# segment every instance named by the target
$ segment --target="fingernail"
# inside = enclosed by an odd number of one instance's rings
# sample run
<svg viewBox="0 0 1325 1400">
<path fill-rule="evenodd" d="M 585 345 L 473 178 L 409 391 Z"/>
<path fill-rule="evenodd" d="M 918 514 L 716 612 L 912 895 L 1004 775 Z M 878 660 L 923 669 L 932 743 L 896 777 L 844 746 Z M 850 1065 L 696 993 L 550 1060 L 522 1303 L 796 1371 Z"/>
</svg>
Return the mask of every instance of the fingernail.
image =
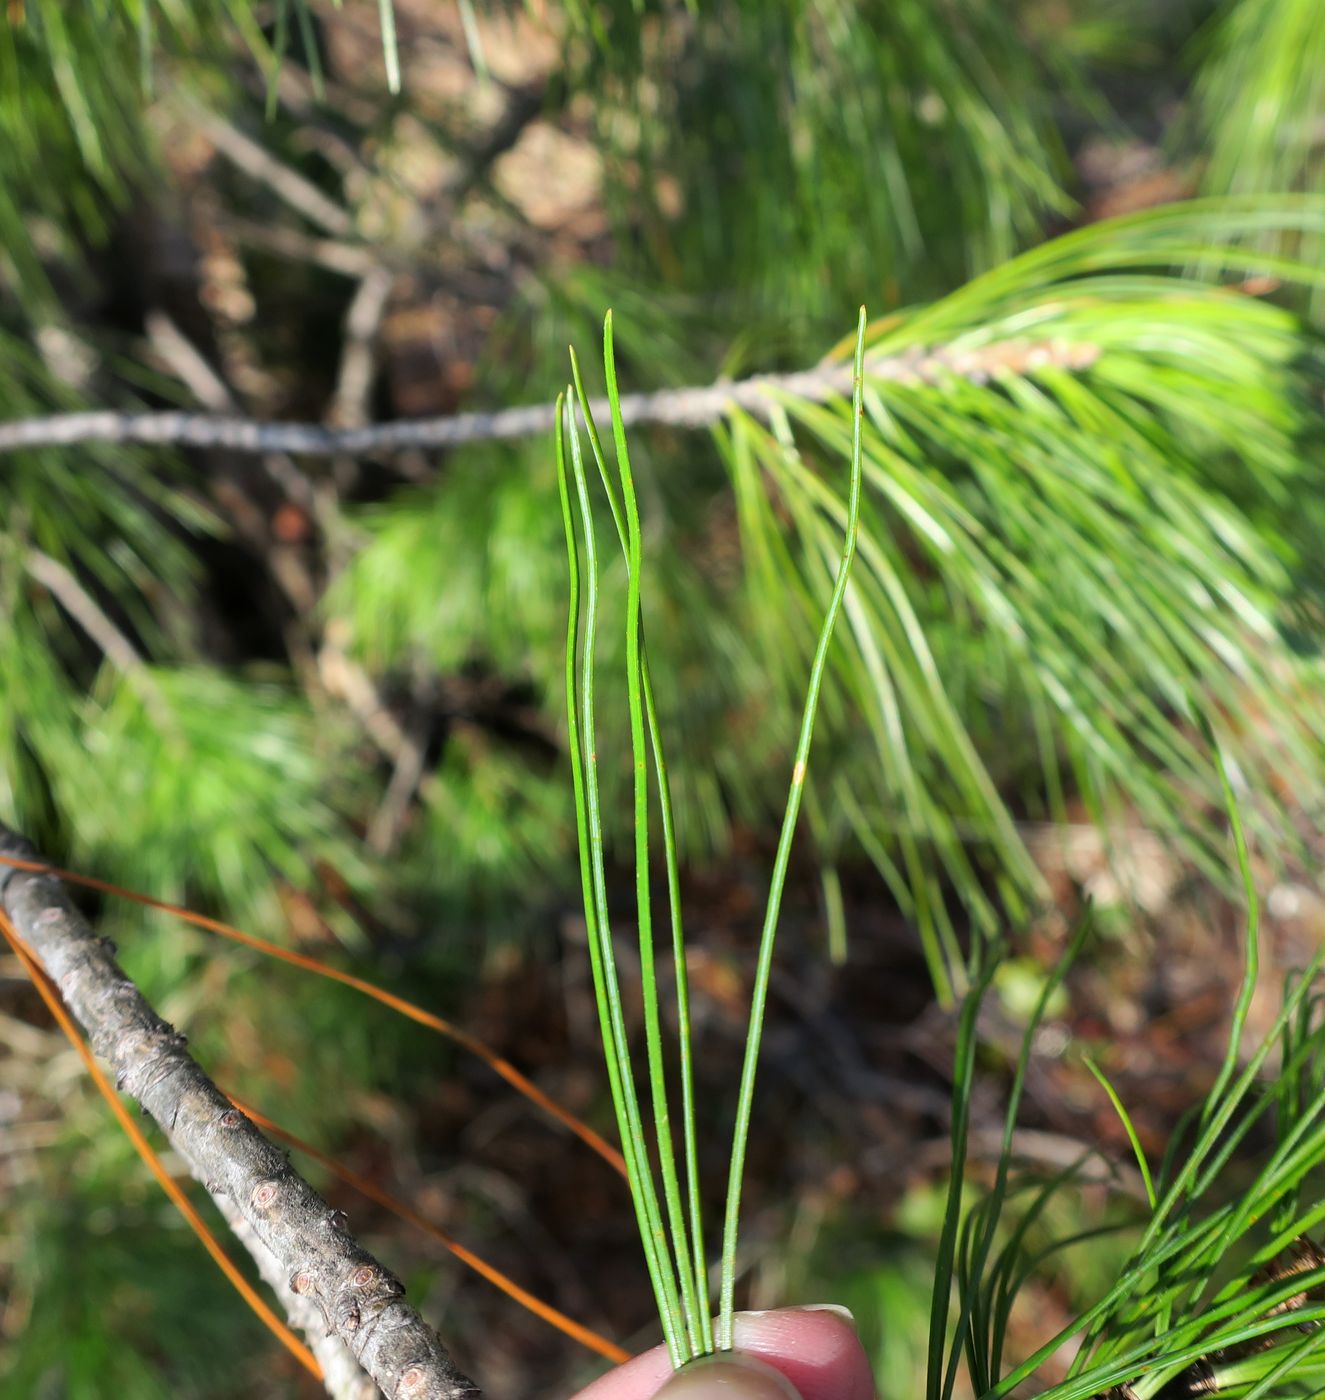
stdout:
<svg viewBox="0 0 1325 1400">
<path fill-rule="evenodd" d="M 726 1353 L 700 1358 L 684 1366 L 667 1381 L 658 1393 L 657 1400 L 802 1400 L 798 1392 L 788 1379 L 770 1365 L 744 1354 Z"/>
<path fill-rule="evenodd" d="M 822 1304 L 800 1305 L 794 1310 L 800 1311 L 829 1313 L 838 1317 L 854 1328 L 856 1327 L 856 1321 L 854 1315 L 850 1309 L 844 1305 L 833 1303 L 820 1303 Z"/>
<path fill-rule="evenodd" d="M 769 1310 L 747 1310 L 735 1314 L 736 1318 L 755 1319 L 790 1312 L 823 1312 L 837 1316 L 855 1329 L 856 1321 L 851 1310 L 844 1305 L 833 1303 L 820 1303 L 818 1304 L 805 1304 Z"/>
</svg>

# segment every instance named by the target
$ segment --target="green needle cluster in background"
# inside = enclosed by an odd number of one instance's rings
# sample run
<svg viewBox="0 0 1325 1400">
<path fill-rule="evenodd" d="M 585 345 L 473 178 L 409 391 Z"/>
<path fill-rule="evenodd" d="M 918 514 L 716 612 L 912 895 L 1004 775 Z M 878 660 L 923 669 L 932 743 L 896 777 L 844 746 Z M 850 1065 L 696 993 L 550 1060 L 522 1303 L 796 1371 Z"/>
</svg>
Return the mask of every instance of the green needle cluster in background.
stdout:
<svg viewBox="0 0 1325 1400">
<path fill-rule="evenodd" d="M 1325 31 L 1310 0 L 493 0 L 105 0 L 0 4 L 0 421 L 75 410 L 215 409 L 261 421 L 411 418 L 548 402 L 611 305 L 605 361 L 613 435 L 599 437 L 577 361 L 550 436 L 379 459 L 321 460 L 92 443 L 0 457 L 0 816 L 66 866 L 228 917 L 436 1005 L 594 1120 L 617 1115 L 639 1215 L 585 1187 L 485 1077 L 332 992 L 108 905 L 91 911 L 201 1058 L 292 1128 L 411 1192 L 606 1334 L 648 1343 L 651 1291 L 675 1360 L 727 1343 L 737 1294 L 771 1304 L 801 1290 L 849 1291 L 893 1393 L 1090 1400 L 1117 1385 L 1152 1400 L 1202 1361 L 1228 1396 L 1304 1397 L 1322 1385 L 1316 1278 L 1274 1273 L 1289 1243 L 1320 1225 L 1321 1015 L 1294 928 L 1254 929 L 1231 1041 L 1191 1033 L 1183 1073 L 1145 1078 L 1145 1036 L 1215 963 L 1172 930 L 1194 889 L 1247 903 L 1278 880 L 1312 919 L 1325 825 L 1325 302 Z M 122 1388 L 208 1400 L 297 1391 L 257 1350 L 240 1376 L 197 1364 L 194 1345 L 230 1350 L 232 1315 L 69 1073 L 19 983 L 0 981 L 0 1188 L 0 1387 L 92 1400 L 107 1357 Z M 617 380 L 647 392 L 812 369 L 856 390 L 824 396 L 787 383 L 701 427 L 621 422 Z M 371 1216 L 418 1296 L 475 1356 L 509 1316 Z M 579 1378 L 573 1353 L 513 1330 L 491 1388 L 549 1393 Z M 1077 1170 L 1022 1161 L 1018 1121 L 1142 1171 L 1130 1199 Z M 1174 873 L 1164 898 L 1080 909 L 1106 880 L 1062 853 L 1084 843 L 1123 888 L 1143 838 Z M 752 1088 L 765 1018 L 763 1088 L 776 1075 L 787 1121 L 763 1118 Z M 903 1129 L 924 1145 L 904 1174 L 877 1169 Z M 897 995 L 871 1020 L 851 1000 L 868 975 Z M 1049 1344 L 1025 1320 L 1041 1313 L 1072 1326 Z M 592 986 L 576 981 L 582 897 Z M 130 1274 L 125 1229 L 142 1230 L 143 1274 Z M 863 300 L 875 315 L 858 337 L 838 338 Z M 1029 990 L 1007 1025 L 1009 968 Z M 1191 1117 L 1155 1126 L 1179 1096 Z"/>
</svg>

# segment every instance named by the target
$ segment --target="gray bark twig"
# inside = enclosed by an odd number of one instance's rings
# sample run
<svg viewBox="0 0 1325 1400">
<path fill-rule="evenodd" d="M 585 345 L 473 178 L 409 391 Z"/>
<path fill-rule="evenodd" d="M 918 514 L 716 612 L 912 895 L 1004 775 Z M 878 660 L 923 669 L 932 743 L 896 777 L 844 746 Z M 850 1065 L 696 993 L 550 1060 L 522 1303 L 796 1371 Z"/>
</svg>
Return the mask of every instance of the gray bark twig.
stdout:
<svg viewBox="0 0 1325 1400">
<path fill-rule="evenodd" d="M 328 416 L 332 423 L 345 427 L 360 427 L 368 422 L 373 380 L 376 369 L 376 343 L 395 283 L 395 276 L 386 267 L 378 266 L 369 270 L 360 282 L 344 318 L 344 341 L 336 386 Z"/>
<path fill-rule="evenodd" d="M 152 309 L 146 314 L 144 324 L 150 346 L 169 369 L 207 410 L 217 413 L 234 412 L 237 406 L 228 386 L 202 353 L 183 333 L 175 322 L 161 309 Z"/>
<path fill-rule="evenodd" d="M 353 221 L 350 215 L 307 179 L 275 158 L 265 147 L 216 114 L 197 109 L 198 125 L 215 148 L 252 179 L 264 184 L 293 209 L 334 237 L 344 237 L 353 233 Z"/>
<path fill-rule="evenodd" d="M 315 1304 L 289 1289 L 280 1262 L 258 1236 L 233 1201 L 222 1198 L 217 1203 L 235 1237 L 252 1257 L 260 1275 L 285 1306 L 287 1318 L 294 1327 L 306 1334 L 310 1348 L 323 1372 L 322 1383 L 331 1400 L 381 1400 L 382 1391 L 363 1369 L 344 1342 L 327 1329 Z"/>
<path fill-rule="evenodd" d="M 185 1049 L 185 1038 L 162 1020 L 118 965 L 109 941 L 97 937 L 54 876 L 0 867 L 0 895 L 10 920 L 49 974 L 97 1053 L 113 1072 L 117 1086 L 141 1103 L 229 1219 L 237 1215 L 269 1254 L 264 1272 L 280 1282 L 282 1302 L 311 1304 L 312 1332 L 335 1336 L 390 1400 L 471 1400 L 477 1389 L 458 1369 L 439 1339 L 404 1297 L 404 1285 L 353 1238 L 338 1214 L 297 1174 L 284 1155 L 220 1091 Z M 0 854 L 27 860 L 41 860 L 27 841 L 0 824 Z M 336 1359 L 337 1375 L 345 1386 L 345 1368 Z"/>
<path fill-rule="evenodd" d="M 414 449 L 435 450 L 484 441 L 519 439 L 552 431 L 553 405 L 546 403 L 500 410 L 345 427 L 293 422 L 261 423 L 251 419 L 179 412 L 130 413 L 107 410 L 14 420 L 0 424 L 0 454 L 28 448 L 70 445 L 86 441 L 220 448 L 243 453 L 284 452 L 317 456 L 380 454 Z M 803 372 L 758 375 L 744 380 L 621 396 L 621 410 L 626 426 L 652 424 L 694 429 L 713 425 L 735 408 L 765 419 L 773 405 L 788 395 L 819 403 L 850 392 L 851 366 L 831 363 Z M 1019 340 L 966 349 L 943 348 L 930 353 L 918 351 L 867 360 L 866 375 L 876 381 L 934 383 L 953 376 L 981 383 L 1001 373 L 1019 375 L 1049 366 L 1079 372 L 1094 363 L 1100 353 L 1092 344 Z M 596 417 L 609 414 L 606 399 L 591 402 Z"/>
<path fill-rule="evenodd" d="M 366 846 L 377 855 L 390 855 L 394 850 L 413 798 L 423 780 L 426 763 L 425 733 L 405 732 L 403 744 L 396 756 L 392 774 L 380 804 L 369 825 L 366 836 Z"/>
<path fill-rule="evenodd" d="M 274 224 L 270 226 L 229 214 L 221 224 L 222 231 L 237 242 L 299 262 L 307 262 L 352 279 L 360 279 L 380 263 L 371 248 L 353 243 L 311 235 L 295 228 Z"/>
</svg>

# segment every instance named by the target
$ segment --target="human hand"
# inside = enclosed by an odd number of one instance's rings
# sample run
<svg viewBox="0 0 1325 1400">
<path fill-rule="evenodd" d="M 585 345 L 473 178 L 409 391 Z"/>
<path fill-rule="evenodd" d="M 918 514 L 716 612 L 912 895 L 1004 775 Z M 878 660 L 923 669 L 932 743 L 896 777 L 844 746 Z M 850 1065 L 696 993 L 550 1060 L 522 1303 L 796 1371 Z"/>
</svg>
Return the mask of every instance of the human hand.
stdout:
<svg viewBox="0 0 1325 1400">
<path fill-rule="evenodd" d="M 674 1373 L 663 1346 L 646 1352 L 599 1378 L 576 1396 L 573 1400 L 875 1400 L 874 1382 L 869 1363 L 845 1308 L 814 1307 L 737 1314 L 734 1320 L 733 1351 L 692 1363 Z"/>
</svg>

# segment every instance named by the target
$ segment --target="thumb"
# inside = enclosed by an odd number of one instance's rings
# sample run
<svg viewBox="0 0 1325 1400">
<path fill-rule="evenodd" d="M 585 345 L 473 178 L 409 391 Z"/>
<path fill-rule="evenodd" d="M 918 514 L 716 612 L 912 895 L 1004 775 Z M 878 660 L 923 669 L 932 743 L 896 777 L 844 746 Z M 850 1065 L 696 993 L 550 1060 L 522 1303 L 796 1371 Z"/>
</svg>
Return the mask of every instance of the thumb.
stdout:
<svg viewBox="0 0 1325 1400">
<path fill-rule="evenodd" d="M 733 1338 L 736 1350 L 697 1361 L 674 1373 L 665 1347 L 654 1348 L 595 1380 L 573 1400 L 876 1400 L 869 1360 L 844 1309 L 822 1306 L 736 1314 Z"/>
<path fill-rule="evenodd" d="M 799 1392 L 782 1372 L 753 1356 L 739 1353 L 723 1353 L 697 1359 L 674 1374 L 662 1387 L 654 1400 L 801 1400 Z"/>
</svg>

